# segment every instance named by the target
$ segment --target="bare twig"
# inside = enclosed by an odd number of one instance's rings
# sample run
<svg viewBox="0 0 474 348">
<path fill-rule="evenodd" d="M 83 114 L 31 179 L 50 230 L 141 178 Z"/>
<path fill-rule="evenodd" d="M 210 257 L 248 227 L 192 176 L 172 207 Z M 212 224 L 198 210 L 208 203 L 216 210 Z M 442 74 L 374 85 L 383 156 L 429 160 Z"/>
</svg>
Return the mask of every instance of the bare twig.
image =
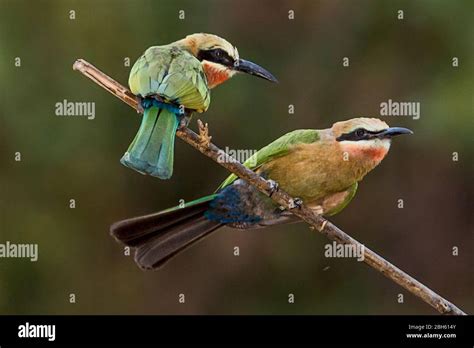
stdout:
<svg viewBox="0 0 474 348">
<path fill-rule="evenodd" d="M 350 244 L 357 248 L 363 247 L 364 253 L 364 262 L 413 294 L 417 296 L 441 313 L 446 314 L 465 315 L 465 313 L 453 304 L 430 289 L 345 233 L 333 224 L 304 205 L 292 209 L 294 199 L 289 195 L 280 189 L 272 193 L 271 198 L 280 205 L 286 208 L 301 219 L 309 224 L 311 228 L 319 231 L 331 240 L 344 244 Z M 272 184 L 254 172 L 246 168 L 242 164 L 210 142 L 211 138 L 208 133 L 208 125 L 199 124 L 200 136 L 188 128 L 180 128 L 177 132 L 177 136 L 239 177 L 253 185 L 260 191 L 268 195 L 272 192 Z M 80 59 L 73 64 L 73 69 L 80 72 L 136 110 L 139 111 L 137 98 L 126 88 L 84 60 Z"/>
</svg>

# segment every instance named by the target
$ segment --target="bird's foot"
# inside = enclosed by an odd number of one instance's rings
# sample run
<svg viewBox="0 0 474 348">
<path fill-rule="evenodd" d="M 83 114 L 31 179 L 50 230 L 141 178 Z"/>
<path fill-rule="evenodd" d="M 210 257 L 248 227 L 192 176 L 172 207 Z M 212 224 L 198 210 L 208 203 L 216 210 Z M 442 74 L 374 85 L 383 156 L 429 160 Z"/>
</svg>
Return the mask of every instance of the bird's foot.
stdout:
<svg viewBox="0 0 474 348">
<path fill-rule="evenodd" d="M 197 123 L 198 123 L 201 146 L 208 148 L 211 142 L 212 136 L 209 136 L 209 132 L 208 125 L 206 122 L 205 124 L 200 120 L 198 120 Z"/>
<path fill-rule="evenodd" d="M 301 209 L 302 204 L 303 206 L 303 201 L 299 198 L 293 198 L 289 203 L 289 209 L 293 209 L 296 208 Z"/>
<path fill-rule="evenodd" d="M 270 179 L 266 181 L 269 183 L 270 187 L 268 190 L 269 197 L 273 197 L 272 196 L 276 191 L 278 191 L 279 187 L 278 183 L 275 181 Z"/>
<path fill-rule="evenodd" d="M 190 121 L 190 117 L 186 116 L 181 116 L 179 120 L 179 125 L 178 127 L 179 129 L 183 129 L 187 127 Z"/>
<path fill-rule="evenodd" d="M 143 100 L 144 99 L 139 96 L 136 96 L 137 106 L 137 113 L 142 113 L 143 115 L 144 111 L 144 108 L 142 104 Z"/>
</svg>

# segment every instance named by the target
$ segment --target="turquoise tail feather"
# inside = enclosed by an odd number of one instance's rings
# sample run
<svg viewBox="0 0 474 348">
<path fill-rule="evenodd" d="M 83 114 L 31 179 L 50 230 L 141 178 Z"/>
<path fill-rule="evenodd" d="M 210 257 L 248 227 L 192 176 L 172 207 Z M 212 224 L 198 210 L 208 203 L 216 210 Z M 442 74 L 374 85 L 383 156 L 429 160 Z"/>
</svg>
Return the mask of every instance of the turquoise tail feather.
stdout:
<svg viewBox="0 0 474 348">
<path fill-rule="evenodd" d="M 179 123 L 178 116 L 169 110 L 153 106 L 145 109 L 141 125 L 133 141 L 124 155 L 121 160 L 122 164 L 141 173 L 157 177 L 161 179 L 169 179 L 173 173 L 174 149 L 175 136 Z"/>
</svg>

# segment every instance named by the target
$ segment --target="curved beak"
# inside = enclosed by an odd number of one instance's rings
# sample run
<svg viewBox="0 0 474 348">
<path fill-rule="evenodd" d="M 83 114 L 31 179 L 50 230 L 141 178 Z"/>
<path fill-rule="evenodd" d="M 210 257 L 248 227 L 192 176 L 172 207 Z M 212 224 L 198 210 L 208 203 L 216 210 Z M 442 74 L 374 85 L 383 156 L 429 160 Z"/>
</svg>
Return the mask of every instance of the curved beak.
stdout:
<svg viewBox="0 0 474 348">
<path fill-rule="evenodd" d="M 401 127 L 391 127 L 384 130 L 377 134 L 377 137 L 380 138 L 392 138 L 392 137 L 404 134 L 414 134 L 412 133 L 414 132 L 409 129 Z"/>
<path fill-rule="evenodd" d="M 261 78 L 265 79 L 272 82 L 278 82 L 278 81 L 270 72 L 258 65 L 252 62 L 243 59 L 239 59 L 233 67 L 233 70 L 260 77 Z"/>
</svg>

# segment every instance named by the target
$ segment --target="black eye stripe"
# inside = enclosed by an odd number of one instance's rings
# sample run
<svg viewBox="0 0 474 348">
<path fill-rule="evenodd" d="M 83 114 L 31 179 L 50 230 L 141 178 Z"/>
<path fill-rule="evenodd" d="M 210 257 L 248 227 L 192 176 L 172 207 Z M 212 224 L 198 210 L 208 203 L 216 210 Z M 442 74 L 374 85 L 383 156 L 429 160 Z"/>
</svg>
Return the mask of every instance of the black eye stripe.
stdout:
<svg viewBox="0 0 474 348">
<path fill-rule="evenodd" d="M 221 64 L 225 66 L 233 66 L 234 62 L 234 60 L 227 52 L 222 49 L 218 48 L 214 49 L 202 50 L 200 50 L 197 56 L 197 57 L 200 61 L 205 60 Z"/>
<path fill-rule="evenodd" d="M 345 133 L 339 136 L 336 140 L 339 141 L 345 141 L 343 140 L 351 141 L 355 141 L 372 139 L 376 137 L 380 132 L 381 131 L 370 131 L 363 128 L 358 128 L 348 133 Z"/>
<path fill-rule="evenodd" d="M 358 129 L 353 132 L 356 136 L 361 137 L 365 135 L 366 134 L 366 130 L 361 128 L 359 129 Z"/>
</svg>

